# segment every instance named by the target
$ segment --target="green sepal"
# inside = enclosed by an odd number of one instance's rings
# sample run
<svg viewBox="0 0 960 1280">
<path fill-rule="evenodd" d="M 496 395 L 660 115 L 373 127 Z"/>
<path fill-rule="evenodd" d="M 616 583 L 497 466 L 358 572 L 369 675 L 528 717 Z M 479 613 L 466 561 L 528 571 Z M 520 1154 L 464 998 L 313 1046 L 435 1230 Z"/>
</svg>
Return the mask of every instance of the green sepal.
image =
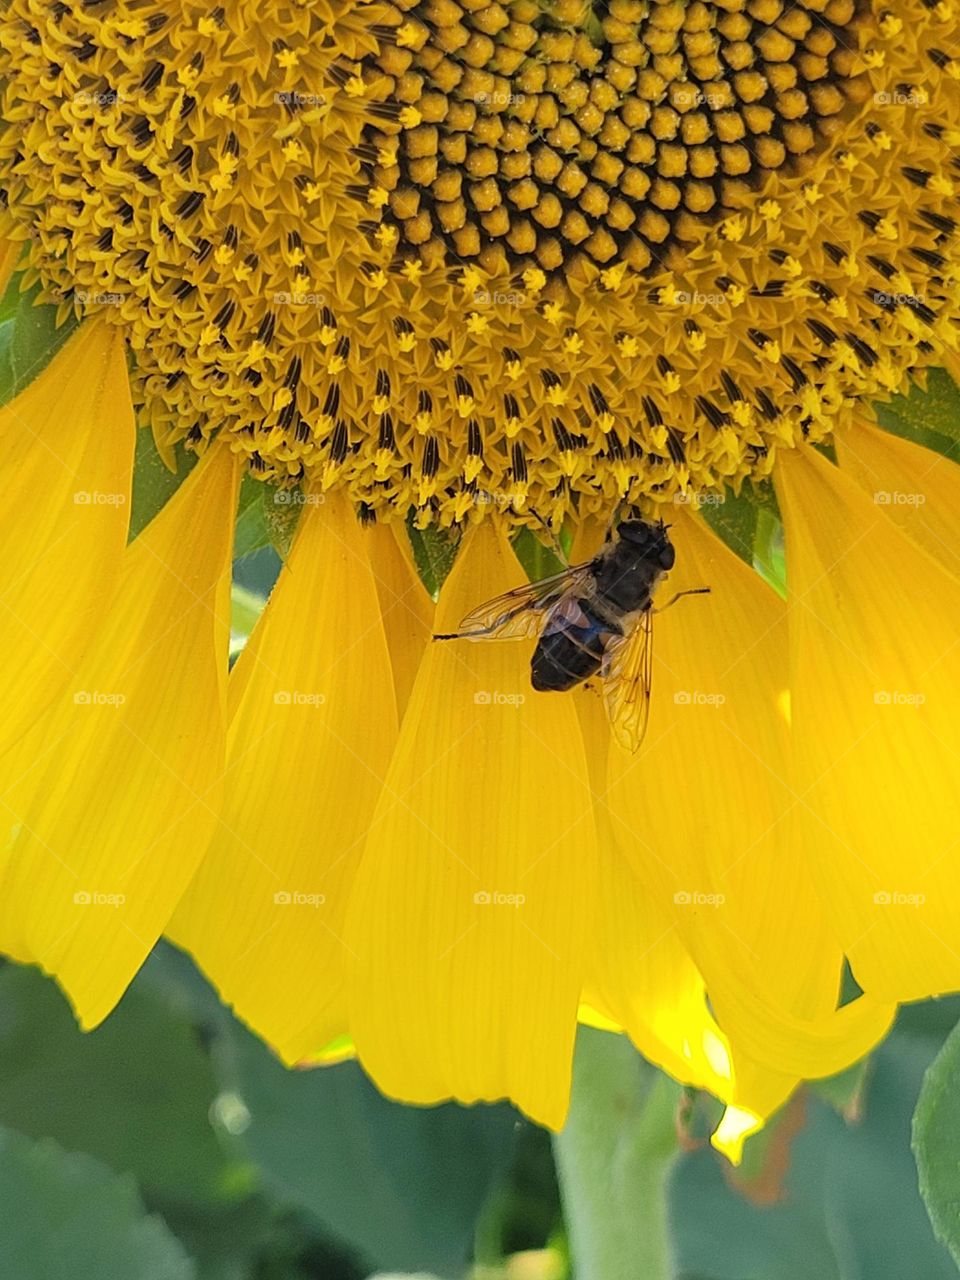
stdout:
<svg viewBox="0 0 960 1280">
<path fill-rule="evenodd" d="M 77 321 L 71 317 L 58 326 L 56 320 L 57 308 L 51 305 L 35 303 L 40 291 L 39 285 L 20 293 L 21 276 L 15 274 L 0 304 L 0 404 L 6 404 L 40 374 L 76 327 Z"/>
</svg>

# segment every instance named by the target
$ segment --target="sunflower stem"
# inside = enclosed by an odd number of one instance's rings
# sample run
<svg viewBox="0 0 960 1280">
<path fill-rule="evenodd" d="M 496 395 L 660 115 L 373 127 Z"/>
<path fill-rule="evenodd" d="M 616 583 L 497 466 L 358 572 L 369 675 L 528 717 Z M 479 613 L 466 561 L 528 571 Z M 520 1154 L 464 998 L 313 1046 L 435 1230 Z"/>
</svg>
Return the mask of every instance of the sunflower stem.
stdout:
<svg viewBox="0 0 960 1280">
<path fill-rule="evenodd" d="M 553 1140 L 576 1280 L 669 1280 L 674 1275 L 667 1219 L 667 1182 L 678 1152 L 675 1122 L 679 1086 L 644 1061 L 625 1037 L 581 1026 L 576 1049 L 571 1107 L 566 1126 Z"/>
</svg>

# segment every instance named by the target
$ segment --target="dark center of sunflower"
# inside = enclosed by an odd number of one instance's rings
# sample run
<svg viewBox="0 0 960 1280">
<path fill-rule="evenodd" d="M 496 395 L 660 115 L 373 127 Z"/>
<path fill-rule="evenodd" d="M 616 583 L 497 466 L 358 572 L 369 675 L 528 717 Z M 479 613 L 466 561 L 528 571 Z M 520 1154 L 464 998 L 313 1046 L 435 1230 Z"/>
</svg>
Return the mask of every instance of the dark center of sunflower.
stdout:
<svg viewBox="0 0 960 1280">
<path fill-rule="evenodd" d="M 367 128 L 362 152 L 373 200 L 399 232 L 399 251 L 477 261 L 491 269 L 535 263 L 551 273 L 584 256 L 603 267 L 620 260 L 641 271 L 663 264 L 671 245 L 697 240 L 699 224 L 741 208 L 771 170 L 798 168 L 838 131 L 846 106 L 867 92 L 856 70 L 860 0 L 663 0 L 612 0 L 592 6 L 577 0 L 396 0 L 396 26 L 384 30 L 376 67 L 394 81 L 389 97 L 399 107 L 398 132 L 391 123 Z"/>
</svg>

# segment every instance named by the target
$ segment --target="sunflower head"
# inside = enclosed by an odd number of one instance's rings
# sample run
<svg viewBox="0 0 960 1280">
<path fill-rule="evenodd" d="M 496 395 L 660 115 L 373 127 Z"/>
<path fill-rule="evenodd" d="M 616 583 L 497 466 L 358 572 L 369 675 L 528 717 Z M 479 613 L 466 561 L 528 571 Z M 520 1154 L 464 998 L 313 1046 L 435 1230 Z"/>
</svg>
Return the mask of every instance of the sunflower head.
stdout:
<svg viewBox="0 0 960 1280">
<path fill-rule="evenodd" d="M 29 242 L 30 275 L 66 310 L 101 311 L 125 329 L 133 353 L 135 394 L 164 447 L 223 435 L 253 473 L 283 485 L 342 486 L 363 509 L 448 524 L 500 510 L 516 521 L 606 510 L 623 499 L 643 506 L 767 475 L 775 448 L 825 436 L 869 399 L 899 390 L 911 369 L 951 359 L 956 345 L 959 74 L 954 6 L 909 0 L 892 10 L 879 0 L 667 0 L 511 0 L 418 0 L 340 5 L 81 4 L 10 0 L 0 34 L 6 127 L 0 141 L 6 231 Z"/>
</svg>

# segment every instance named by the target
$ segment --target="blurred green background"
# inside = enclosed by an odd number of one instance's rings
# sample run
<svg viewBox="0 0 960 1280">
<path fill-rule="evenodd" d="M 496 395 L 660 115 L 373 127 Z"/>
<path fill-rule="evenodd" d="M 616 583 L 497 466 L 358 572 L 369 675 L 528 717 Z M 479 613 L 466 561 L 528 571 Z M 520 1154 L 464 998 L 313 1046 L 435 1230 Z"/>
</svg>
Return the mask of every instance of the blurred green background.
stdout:
<svg viewBox="0 0 960 1280">
<path fill-rule="evenodd" d="M 226 1012 L 185 955 L 162 943 L 106 1024 L 93 1034 L 80 1033 L 58 988 L 35 970 L 6 963 L 0 973 L 0 1275 L 25 1280 L 353 1280 L 384 1274 L 553 1280 L 573 1276 L 551 1138 L 508 1106 L 412 1108 L 386 1102 L 353 1063 L 290 1073 Z M 672 1099 L 668 1143 L 657 1151 L 665 1171 L 672 1275 L 688 1280 L 935 1280 L 957 1274 L 947 1250 L 937 1243 L 919 1195 L 910 1141 L 911 1118 L 924 1074 L 960 1014 L 957 999 L 910 1007 L 868 1064 L 802 1092 L 765 1133 L 749 1141 L 743 1165 L 735 1171 L 705 1143 L 717 1113 L 713 1101 L 661 1082 Z M 583 1030 L 577 1058 L 617 1047 L 618 1070 L 646 1078 L 652 1070 L 616 1036 Z M 648 1213 L 641 1202 L 635 1220 L 618 1221 L 620 1236 L 642 1248 Z M 615 1142 L 634 1140 L 628 1098 Z M 610 1170 L 624 1154 L 613 1149 Z"/>
</svg>

